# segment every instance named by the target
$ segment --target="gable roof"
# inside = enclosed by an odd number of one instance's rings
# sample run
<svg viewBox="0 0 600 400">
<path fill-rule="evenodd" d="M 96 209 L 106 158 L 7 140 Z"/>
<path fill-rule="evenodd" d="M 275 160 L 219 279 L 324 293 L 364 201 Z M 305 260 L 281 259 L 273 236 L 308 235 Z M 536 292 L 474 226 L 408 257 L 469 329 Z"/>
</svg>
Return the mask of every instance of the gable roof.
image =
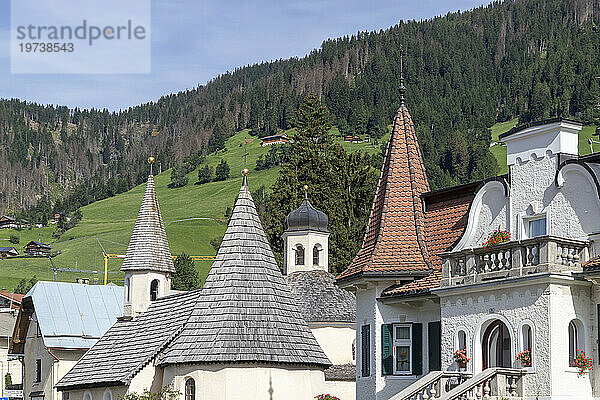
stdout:
<svg viewBox="0 0 600 400">
<path fill-rule="evenodd" d="M 201 289 L 181 294 L 164 297 L 152 302 L 147 311 L 132 319 L 119 319 L 106 333 L 76 364 L 55 386 L 60 390 L 97 386 L 128 385 L 133 377 L 146 365 L 151 362 L 164 347 L 180 330 L 183 324 L 188 318 L 193 306 L 201 294 Z"/>
<path fill-rule="evenodd" d="M 31 241 L 24 247 L 26 247 L 32 244 L 38 247 L 44 248 L 51 249 L 51 246 L 47 244 L 37 241 Z"/>
<path fill-rule="evenodd" d="M 22 300 L 25 295 L 17 293 L 12 293 L 5 290 L 1 290 L 0 293 L 0 297 L 4 298 L 16 304 L 14 305 L 20 305 L 22 301 Z"/>
<path fill-rule="evenodd" d="M 432 271 L 425 243 L 424 218 L 420 196 L 429 190 L 427 179 L 412 119 L 406 106 L 402 103 L 395 117 L 383 164 L 362 246 L 350 266 L 337 277 L 338 281 L 352 278 L 362 274 L 377 273 L 411 275 L 425 275 Z"/>
<path fill-rule="evenodd" d="M 34 312 L 39 325 L 45 347 L 52 348 L 77 349 L 88 349 L 104 334 L 122 313 L 123 307 L 123 287 L 108 285 L 88 285 L 72 283 L 38 281 L 22 300 L 22 306 L 17 317 L 19 326 L 13 334 L 14 348 L 11 342 L 11 353 L 21 354 L 29 324 L 29 318 Z"/>
<path fill-rule="evenodd" d="M 296 305 L 296 300 L 290 291 L 280 271 L 264 232 L 248 187 L 245 176 L 223 240 L 197 303 L 181 332 L 159 358 L 158 365 L 189 363 L 209 363 L 213 362 L 228 363 L 245 362 L 280 363 L 317 366 L 324 368 L 332 365 L 314 337 Z"/>
<path fill-rule="evenodd" d="M 146 189 L 122 267 L 120 271 L 131 271 L 135 270 L 142 271 L 156 271 L 170 273 L 174 273 L 175 271 L 168 243 L 164 225 L 162 219 L 156 194 L 154 181 L 152 173 L 148 177 Z"/>
</svg>

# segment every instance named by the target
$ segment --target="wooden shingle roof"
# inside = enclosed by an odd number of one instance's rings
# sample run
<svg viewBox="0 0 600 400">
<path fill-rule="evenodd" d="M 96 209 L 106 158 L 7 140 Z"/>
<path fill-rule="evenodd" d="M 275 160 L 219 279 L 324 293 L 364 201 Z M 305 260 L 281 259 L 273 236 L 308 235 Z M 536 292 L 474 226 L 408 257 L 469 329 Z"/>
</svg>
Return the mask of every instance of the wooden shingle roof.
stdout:
<svg viewBox="0 0 600 400">
<path fill-rule="evenodd" d="M 362 246 L 350 266 L 337 277 L 338 281 L 349 279 L 361 274 L 376 273 L 374 274 L 390 273 L 422 276 L 430 273 L 431 267 L 425 241 L 424 218 L 420 196 L 429 190 L 427 179 L 412 119 L 406 106 L 402 103 L 395 117 L 391 134 L 387 147 L 380 177 L 376 191 Z"/>
<path fill-rule="evenodd" d="M 170 273 L 174 273 L 175 269 L 171 256 L 164 225 L 162 219 L 156 194 L 153 176 L 151 173 L 148 177 L 146 189 L 124 260 L 121 271 L 130 271 L 134 270 L 143 271 L 154 271 Z"/>
<path fill-rule="evenodd" d="M 296 302 L 281 273 L 262 227 L 245 178 L 237 198 L 228 227 L 199 299 L 183 329 L 157 360 L 159 365 L 190 363 L 235 363 L 239 362 L 278 363 L 309 365 L 325 368 L 331 364 L 314 337 L 298 308 Z"/>
</svg>

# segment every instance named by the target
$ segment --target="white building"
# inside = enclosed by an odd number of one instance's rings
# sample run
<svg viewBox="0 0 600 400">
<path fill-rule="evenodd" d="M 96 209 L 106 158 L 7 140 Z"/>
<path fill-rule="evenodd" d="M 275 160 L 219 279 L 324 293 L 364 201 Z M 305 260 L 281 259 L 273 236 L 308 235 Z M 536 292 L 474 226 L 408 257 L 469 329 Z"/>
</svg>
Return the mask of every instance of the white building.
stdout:
<svg viewBox="0 0 600 400">
<path fill-rule="evenodd" d="M 108 329 L 123 312 L 123 288 L 112 285 L 88 285 L 73 283 L 40 281 L 36 283 L 22 300 L 10 343 L 9 354 L 20 359 L 23 365 L 23 397 L 27 400 L 59 400 L 54 386 L 75 363 Z"/>
<path fill-rule="evenodd" d="M 336 278 L 338 284 L 357 293 L 357 399 L 422 399 L 441 396 L 445 399 L 509 398 L 578 400 L 600 398 L 600 373 L 598 348 L 600 307 L 600 265 L 598 241 L 600 229 L 600 154 L 578 157 L 578 135 L 581 123 L 559 119 L 518 127 L 500 137 L 507 146 L 508 175 L 434 192 L 429 190 L 412 120 L 403 101 L 395 120 L 363 245 L 350 267 Z M 573 360 L 582 351 L 594 358 L 592 371 L 579 376 Z M 509 242 L 488 246 L 483 245 L 494 231 L 510 232 Z M 454 361 L 454 351 L 464 349 L 470 359 L 464 369 Z M 532 365 L 523 364 L 517 357 L 520 351 L 530 351 Z"/>
<path fill-rule="evenodd" d="M 171 385 L 185 400 L 210 399 L 308 399 L 325 392 L 324 370 L 331 364 L 308 327 L 276 263 L 257 214 L 245 177 L 223 240 L 203 288 L 186 293 L 166 296 L 172 265 L 166 236 L 156 197 L 153 178 L 150 174 L 142 205 L 127 252 L 123 268 L 131 276 L 126 293 L 124 314 L 55 386 L 70 400 L 113 400 L 126 393 L 158 390 Z M 149 258 L 145 254 L 158 255 Z"/>
<path fill-rule="evenodd" d="M 335 285 L 335 276 L 329 272 L 328 263 L 328 217 L 322 212 L 313 207 L 305 192 L 305 198 L 298 209 L 292 211 L 284 220 L 284 272 L 286 280 L 301 312 L 317 341 L 333 365 L 325 371 L 326 392 L 334 394 L 342 400 L 355 400 L 355 330 L 356 300 L 354 295 Z"/>
</svg>

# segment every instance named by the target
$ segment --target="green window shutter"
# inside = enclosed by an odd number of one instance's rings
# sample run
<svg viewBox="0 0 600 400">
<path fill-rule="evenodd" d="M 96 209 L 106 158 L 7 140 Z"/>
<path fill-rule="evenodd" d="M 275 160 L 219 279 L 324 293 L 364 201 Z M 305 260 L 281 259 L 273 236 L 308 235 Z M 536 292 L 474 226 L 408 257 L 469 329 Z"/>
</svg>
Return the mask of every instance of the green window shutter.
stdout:
<svg viewBox="0 0 600 400">
<path fill-rule="evenodd" d="M 428 352 L 429 368 L 429 372 L 434 371 L 441 371 L 441 321 L 428 322 Z"/>
<path fill-rule="evenodd" d="M 361 348 L 362 368 L 362 376 L 366 377 L 370 376 L 370 351 L 371 353 L 370 346 L 370 325 L 364 325 L 361 332 L 362 338 Z"/>
<path fill-rule="evenodd" d="M 381 324 L 382 344 L 382 375 L 393 375 L 393 324 Z"/>
<path fill-rule="evenodd" d="M 422 323 L 413 323 L 412 326 L 412 375 L 422 375 L 422 346 L 423 342 L 422 337 Z"/>
</svg>

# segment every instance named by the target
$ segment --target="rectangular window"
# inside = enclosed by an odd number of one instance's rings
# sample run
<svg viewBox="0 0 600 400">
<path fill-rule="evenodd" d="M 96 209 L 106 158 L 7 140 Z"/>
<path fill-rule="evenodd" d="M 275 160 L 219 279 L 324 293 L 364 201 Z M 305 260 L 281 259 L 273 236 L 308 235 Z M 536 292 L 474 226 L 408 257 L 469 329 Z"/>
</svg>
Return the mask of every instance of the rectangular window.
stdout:
<svg viewBox="0 0 600 400">
<path fill-rule="evenodd" d="M 412 325 L 408 324 L 406 325 L 394 325 L 394 335 L 393 339 L 394 343 L 394 374 L 408 374 L 412 373 Z"/>
<path fill-rule="evenodd" d="M 529 238 L 532 238 L 546 235 L 546 218 L 544 217 L 542 218 L 534 219 L 529 221 L 528 223 L 529 227 Z"/>
<path fill-rule="evenodd" d="M 370 325 L 363 325 L 361 329 L 361 356 L 362 376 L 366 377 L 370 376 L 370 340 L 371 342 L 370 335 Z"/>
<path fill-rule="evenodd" d="M 37 383 L 41 382 L 42 370 L 41 372 L 42 368 L 41 362 L 42 363 L 41 359 L 37 359 L 36 361 L 35 378 L 35 382 Z"/>
</svg>

